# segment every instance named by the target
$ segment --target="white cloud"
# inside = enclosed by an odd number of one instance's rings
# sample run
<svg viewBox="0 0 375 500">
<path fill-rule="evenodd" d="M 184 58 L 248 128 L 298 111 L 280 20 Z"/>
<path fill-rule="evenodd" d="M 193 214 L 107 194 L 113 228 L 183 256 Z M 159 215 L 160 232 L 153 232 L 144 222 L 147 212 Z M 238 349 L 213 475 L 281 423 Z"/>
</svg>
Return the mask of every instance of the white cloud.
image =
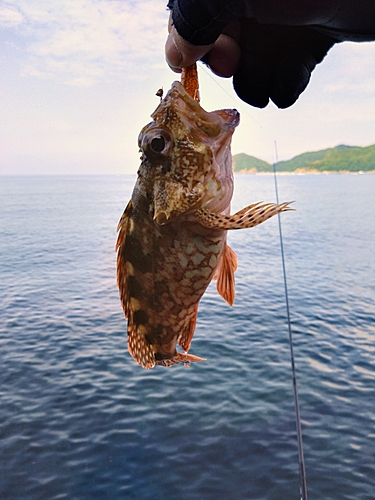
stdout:
<svg viewBox="0 0 375 500">
<path fill-rule="evenodd" d="M 374 95 L 375 89 L 375 42 L 365 43 L 358 43 L 346 42 L 335 47 L 330 54 L 327 59 L 330 65 L 330 78 L 325 86 L 325 90 L 330 93 L 345 93 L 347 96 L 350 93 L 370 94 Z M 329 67 L 327 63 L 324 68 L 325 71 Z"/>
<path fill-rule="evenodd" d="M 148 0 L 130 1 L 108 0 L 67 0 L 63 2 L 46 3 L 39 0 L 10 0 L 6 10 L 14 14 L 8 14 L 8 19 L 18 19 L 18 36 L 26 35 L 28 58 L 24 68 L 26 74 L 49 79 L 54 78 L 65 84 L 83 86 L 92 85 L 100 80 L 114 77 L 136 79 L 145 77 L 150 64 L 161 62 L 166 35 L 168 14 L 165 0 Z"/>
<path fill-rule="evenodd" d="M 10 7 L 4 7 L 0 8 L 0 26 L 2 26 L 6 28 L 10 28 L 18 25 L 23 22 L 23 17 L 21 13 L 17 10 Z"/>
</svg>

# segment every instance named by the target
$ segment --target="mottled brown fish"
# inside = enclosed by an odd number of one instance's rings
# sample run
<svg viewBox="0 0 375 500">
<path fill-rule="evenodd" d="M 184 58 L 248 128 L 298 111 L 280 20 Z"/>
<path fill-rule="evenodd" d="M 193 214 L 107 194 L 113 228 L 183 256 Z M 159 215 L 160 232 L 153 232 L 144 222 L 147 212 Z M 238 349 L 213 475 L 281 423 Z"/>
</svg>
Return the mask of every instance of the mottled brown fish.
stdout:
<svg viewBox="0 0 375 500">
<path fill-rule="evenodd" d="M 253 227 L 280 212 L 288 210 L 288 204 L 253 204 L 230 216 L 230 204 L 233 192 L 232 158 L 230 148 L 232 134 L 239 122 L 239 112 L 229 109 L 207 112 L 198 104 L 198 84 L 194 90 L 174 81 L 170 90 L 151 116 L 153 121 L 143 128 L 139 136 L 139 146 L 142 153 L 138 177 L 132 196 L 119 222 L 117 247 L 117 280 L 122 304 L 128 323 L 128 350 L 139 365 L 149 369 L 157 365 L 167 366 L 204 360 L 188 353 L 196 325 L 199 301 L 212 279 L 217 280 L 217 292 L 232 306 L 235 294 L 234 272 L 237 266 L 237 257 L 227 243 L 227 230 Z M 185 353 L 176 351 L 177 342 Z"/>
</svg>

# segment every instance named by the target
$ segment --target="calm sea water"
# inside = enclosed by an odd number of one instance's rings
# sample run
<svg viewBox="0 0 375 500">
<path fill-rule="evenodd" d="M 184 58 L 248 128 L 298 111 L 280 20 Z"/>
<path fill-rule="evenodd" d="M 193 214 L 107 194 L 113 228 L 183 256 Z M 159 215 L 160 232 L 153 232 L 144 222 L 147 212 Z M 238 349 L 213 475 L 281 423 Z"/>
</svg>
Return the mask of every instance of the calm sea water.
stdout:
<svg viewBox="0 0 375 500">
<path fill-rule="evenodd" d="M 299 498 L 298 463 L 292 383 L 277 219 L 256 228 L 230 233 L 230 244 L 239 256 L 236 300 L 232 309 L 210 287 L 200 305 L 198 324 L 190 352 L 208 359 L 205 363 L 146 371 L 137 365 L 127 352 L 125 323 L 115 283 L 115 227 L 130 195 L 135 177 L 1 177 L 0 189 L 0 499 L 225 500 L 251 499 L 290 500 Z M 296 211 L 282 215 L 288 285 L 302 420 L 309 500 L 374 500 L 375 496 L 375 176 L 369 175 L 279 176 L 280 200 L 295 200 Z M 275 201 L 272 176 L 237 176 L 234 210 L 256 201 Z"/>
</svg>

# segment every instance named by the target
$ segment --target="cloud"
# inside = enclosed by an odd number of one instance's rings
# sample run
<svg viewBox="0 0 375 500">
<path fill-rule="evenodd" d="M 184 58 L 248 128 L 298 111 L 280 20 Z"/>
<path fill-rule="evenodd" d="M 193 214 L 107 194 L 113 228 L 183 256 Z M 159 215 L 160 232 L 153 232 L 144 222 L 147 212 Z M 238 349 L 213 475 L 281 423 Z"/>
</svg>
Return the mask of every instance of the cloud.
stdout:
<svg viewBox="0 0 375 500">
<path fill-rule="evenodd" d="M 0 26 L 7 28 L 10 28 L 18 25 L 23 22 L 23 17 L 21 13 L 17 10 L 13 8 L 9 7 L 1 7 L 0 10 Z"/>
<path fill-rule="evenodd" d="M 141 79 L 147 77 L 147 68 L 154 63 L 158 64 L 162 59 L 168 15 L 165 0 L 148 0 L 130 1 L 108 0 L 71 0 L 49 3 L 39 0 L 9 0 L 8 7 L 3 9 L 5 18 L 17 28 L 18 37 L 26 40 L 27 61 L 24 66 L 24 74 L 46 79 L 56 79 L 64 84 L 80 86 L 90 86 L 99 81 L 115 77 L 133 79 Z"/>
<path fill-rule="evenodd" d="M 329 93 L 343 93 L 348 94 L 374 95 L 375 91 L 375 46 L 374 42 L 366 43 L 358 43 L 346 42 L 335 47 L 332 51 L 327 59 L 330 65 L 330 75 L 331 79 L 325 84 L 325 90 Z"/>
</svg>

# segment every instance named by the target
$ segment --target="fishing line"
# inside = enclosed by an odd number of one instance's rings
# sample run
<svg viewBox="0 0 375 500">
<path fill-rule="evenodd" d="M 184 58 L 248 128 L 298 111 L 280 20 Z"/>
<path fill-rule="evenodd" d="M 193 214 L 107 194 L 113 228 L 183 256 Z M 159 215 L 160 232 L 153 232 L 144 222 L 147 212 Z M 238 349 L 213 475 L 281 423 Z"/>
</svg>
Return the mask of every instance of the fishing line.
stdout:
<svg viewBox="0 0 375 500">
<path fill-rule="evenodd" d="M 280 212 L 278 215 L 278 223 L 283 275 L 286 307 L 290 352 L 294 398 L 298 452 L 299 464 L 300 492 L 301 500 L 308 500 L 305 466 L 301 422 L 296 373 L 293 345 L 293 339 L 291 326 L 289 300 L 287 282 L 285 261 L 283 241 Z M 274 141 L 275 161 L 273 164 L 273 173 L 276 199 L 276 203 L 279 204 L 278 186 L 276 172 L 276 164 L 278 161 L 278 154 L 276 141 Z M 201 65 L 205 73 L 234 101 L 236 100 L 233 97 L 212 75 L 206 68 L 204 65 Z M 245 109 L 245 113 L 251 118 L 254 123 L 263 130 L 265 130 L 263 126 Z"/>
<path fill-rule="evenodd" d="M 229 96 L 232 101 L 238 104 L 238 101 L 234 98 L 232 94 L 231 94 L 213 77 L 212 72 L 207 70 L 206 66 L 203 64 L 199 65 L 204 71 L 209 78 L 216 83 L 223 92 Z M 245 110 L 241 110 L 241 114 L 244 111 L 247 116 L 260 128 L 265 131 L 264 127 L 248 112 L 245 107 Z"/>
<path fill-rule="evenodd" d="M 301 500 L 307 500 L 307 490 L 305 466 L 303 447 L 302 433 L 299 402 L 297 384 L 293 345 L 293 339 L 291 326 L 289 302 L 287 282 L 285 262 L 283 241 L 280 212 L 278 214 L 278 222 L 281 254 L 283 274 L 286 306 L 290 351 L 294 395 L 296 422 L 297 439 L 298 447 L 299 467 Z M 278 186 L 277 182 L 276 165 L 278 162 L 278 154 L 276 141 L 274 141 L 275 155 L 275 161 L 273 165 L 274 183 L 275 187 L 276 203 L 279 204 Z"/>
</svg>

